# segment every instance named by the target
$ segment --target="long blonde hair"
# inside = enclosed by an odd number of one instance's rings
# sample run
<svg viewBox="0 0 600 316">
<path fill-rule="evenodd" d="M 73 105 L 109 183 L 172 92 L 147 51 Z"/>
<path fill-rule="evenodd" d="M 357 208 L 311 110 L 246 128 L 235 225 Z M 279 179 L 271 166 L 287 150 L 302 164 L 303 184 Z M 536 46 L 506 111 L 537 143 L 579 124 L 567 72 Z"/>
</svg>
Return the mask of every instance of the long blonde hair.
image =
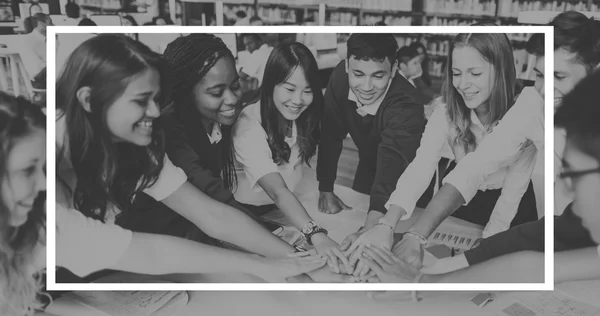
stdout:
<svg viewBox="0 0 600 316">
<path fill-rule="evenodd" d="M 35 272 L 34 262 L 36 246 L 45 243 L 45 193 L 41 193 L 36 199 L 26 222 L 18 227 L 10 226 L 11 212 L 0 195 L 0 316 L 15 316 L 32 315 L 35 309 L 41 305 L 37 298 L 41 288 L 40 275 Z M 6 183 L 6 168 L 7 160 L 16 143 L 36 129 L 45 129 L 46 118 L 39 107 L 22 98 L 17 98 L 0 91 L 0 191 Z"/>
<path fill-rule="evenodd" d="M 475 150 L 477 146 L 475 137 L 470 129 L 471 119 L 470 109 L 465 105 L 464 101 L 452 83 L 452 55 L 455 49 L 468 46 L 478 51 L 485 61 L 491 64 L 494 70 L 493 89 L 485 105 L 489 110 L 487 128 L 491 129 L 505 114 L 513 104 L 515 96 L 516 80 L 516 70 L 514 66 L 514 58 L 510 41 L 506 35 L 501 33 L 476 33 L 468 34 L 464 33 L 456 35 L 450 46 L 442 92 L 443 97 L 448 109 L 448 118 L 456 133 L 454 143 L 464 148 L 465 152 L 470 152 Z"/>
</svg>

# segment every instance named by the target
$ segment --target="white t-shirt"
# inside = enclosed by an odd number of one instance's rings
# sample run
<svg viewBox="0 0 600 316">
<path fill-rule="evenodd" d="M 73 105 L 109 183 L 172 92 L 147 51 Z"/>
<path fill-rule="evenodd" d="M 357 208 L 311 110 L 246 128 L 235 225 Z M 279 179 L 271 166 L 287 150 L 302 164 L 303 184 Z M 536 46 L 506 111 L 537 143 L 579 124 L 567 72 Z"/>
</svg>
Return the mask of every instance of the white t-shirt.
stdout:
<svg viewBox="0 0 600 316">
<path fill-rule="evenodd" d="M 154 198 L 155 200 L 160 201 L 168 197 L 187 181 L 187 177 L 183 170 L 173 165 L 166 154 L 163 161 L 163 167 L 156 182 L 150 187 L 145 189 L 144 192 Z M 56 138 L 57 152 L 61 152 L 57 149 L 63 148 L 63 157 L 58 171 L 62 179 L 68 183 L 71 188 L 74 188 L 76 184 L 76 179 L 73 172 L 68 152 L 68 146 L 65 142 L 66 125 L 65 116 L 61 116 L 61 113 L 57 113 L 56 130 Z M 70 208 L 74 207 L 71 205 L 72 197 L 64 197 L 58 201 L 65 206 Z M 113 212 L 108 212 L 106 220 L 112 222 L 118 211 Z"/>
<path fill-rule="evenodd" d="M 262 205 L 273 204 L 272 200 L 257 183 L 259 179 L 270 173 L 277 172 L 282 176 L 289 190 L 293 192 L 302 177 L 302 162 L 299 155 L 299 149 L 296 143 L 297 129 L 294 122 L 292 129 L 292 137 L 286 137 L 285 141 L 291 147 L 289 162 L 278 166 L 272 159 L 272 152 L 268 144 L 268 137 L 261 124 L 260 103 L 258 102 L 244 108 L 233 128 L 232 134 L 235 153 L 235 163 L 238 182 L 237 190 L 234 194 L 236 200 L 242 203 L 258 206 Z"/>
</svg>

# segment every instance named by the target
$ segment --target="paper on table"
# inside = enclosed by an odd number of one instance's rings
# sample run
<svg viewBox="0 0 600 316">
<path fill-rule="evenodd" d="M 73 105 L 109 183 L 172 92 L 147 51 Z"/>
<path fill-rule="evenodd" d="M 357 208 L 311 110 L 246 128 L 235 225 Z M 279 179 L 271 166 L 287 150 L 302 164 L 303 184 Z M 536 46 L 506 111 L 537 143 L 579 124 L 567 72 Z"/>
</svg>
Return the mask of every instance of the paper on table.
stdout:
<svg viewBox="0 0 600 316">
<path fill-rule="evenodd" d="M 576 316 L 600 316 L 600 307 L 596 307 L 586 303 L 571 298 L 559 292 L 554 292 L 520 292 L 501 296 L 496 300 L 496 304 L 494 308 L 497 316 Z"/>
<path fill-rule="evenodd" d="M 429 244 L 442 244 L 452 248 L 464 251 L 471 249 L 476 240 L 482 237 L 482 231 L 480 228 L 472 227 L 468 227 L 454 223 L 450 220 L 446 220 L 431 234 L 428 240 Z"/>
<path fill-rule="evenodd" d="M 170 292 L 166 291 L 138 291 L 134 292 L 118 291 L 105 291 L 85 292 L 74 292 L 65 294 L 63 298 L 85 306 L 94 311 L 93 315 L 128 316 L 152 316 L 156 312 L 169 304 L 175 307 L 181 307 L 183 302 L 187 303 L 187 294 L 183 297 L 181 296 L 182 292 L 174 291 Z M 162 310 L 161 315 L 173 315 L 175 311 L 171 308 Z M 171 301 L 177 296 L 177 302 L 171 302 Z M 71 315 L 83 315 L 78 312 Z"/>
<path fill-rule="evenodd" d="M 591 305 L 600 307 L 600 279 L 596 280 L 579 281 L 567 282 L 555 285 L 555 291 L 559 291 L 567 295 L 578 299 Z"/>
</svg>

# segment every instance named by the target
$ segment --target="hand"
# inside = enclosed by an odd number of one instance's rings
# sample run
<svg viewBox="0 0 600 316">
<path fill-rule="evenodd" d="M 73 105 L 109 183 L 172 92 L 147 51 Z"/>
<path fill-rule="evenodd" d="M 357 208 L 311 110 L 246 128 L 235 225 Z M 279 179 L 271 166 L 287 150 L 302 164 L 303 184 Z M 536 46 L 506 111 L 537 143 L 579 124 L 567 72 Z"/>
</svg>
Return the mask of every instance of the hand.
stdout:
<svg viewBox="0 0 600 316">
<path fill-rule="evenodd" d="M 307 273 L 310 278 L 315 282 L 326 283 L 350 283 L 357 282 L 357 279 L 351 275 L 339 274 L 334 273 L 326 267 Z"/>
<path fill-rule="evenodd" d="M 318 209 L 320 212 L 328 214 L 336 214 L 343 210 L 350 210 L 353 208 L 348 206 L 332 192 L 320 192 L 319 194 Z"/>
<path fill-rule="evenodd" d="M 425 249 L 418 239 L 411 235 L 407 235 L 405 234 L 401 240 L 392 248 L 392 253 L 406 262 L 410 264 L 417 269 L 421 269 L 423 265 L 423 261 Z"/>
<path fill-rule="evenodd" d="M 389 251 L 378 247 L 368 246 L 364 248 L 362 256 L 365 263 L 376 275 L 381 282 L 392 283 L 408 283 L 413 282 L 419 273 L 419 270 L 399 258 Z"/>
<path fill-rule="evenodd" d="M 299 257 L 294 257 L 271 259 L 260 257 L 261 264 L 255 274 L 260 277 L 269 282 L 273 282 L 277 283 L 286 281 L 287 278 L 314 271 L 323 267 L 326 263 L 326 259 L 322 257 L 310 255 Z"/>
<path fill-rule="evenodd" d="M 386 250 L 390 251 L 393 241 L 393 230 L 386 226 L 382 225 L 376 225 L 373 227 L 365 231 L 361 234 L 359 236 L 345 252 L 345 254 L 349 259 L 350 266 L 355 266 L 358 260 L 358 264 L 353 272 L 353 275 L 363 277 L 369 272 L 369 267 L 364 264 L 360 257 L 362 251 L 358 248 L 361 246 L 371 245 L 381 247 Z"/>
<path fill-rule="evenodd" d="M 341 273 L 338 264 L 338 258 L 345 267 L 345 271 L 351 271 L 352 269 L 345 254 L 339 249 L 339 245 L 334 241 L 332 240 L 326 235 L 322 233 L 317 233 L 311 237 L 314 246 L 317 252 L 321 256 L 329 257 L 328 258 L 327 262 L 332 272 L 337 273 Z"/>
</svg>

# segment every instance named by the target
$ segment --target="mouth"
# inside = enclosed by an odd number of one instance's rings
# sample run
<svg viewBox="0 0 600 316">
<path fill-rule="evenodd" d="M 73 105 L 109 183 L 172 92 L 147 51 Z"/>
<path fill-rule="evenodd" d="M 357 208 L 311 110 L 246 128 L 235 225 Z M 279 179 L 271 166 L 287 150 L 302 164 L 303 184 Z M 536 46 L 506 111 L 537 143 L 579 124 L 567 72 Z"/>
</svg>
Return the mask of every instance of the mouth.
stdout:
<svg viewBox="0 0 600 316">
<path fill-rule="evenodd" d="M 359 94 L 360 98 L 368 100 L 374 97 L 376 93 L 374 92 L 367 93 L 359 92 Z"/>
<path fill-rule="evenodd" d="M 473 99 L 477 96 L 479 92 L 472 92 L 466 93 L 468 92 L 463 92 L 463 99 L 466 99 L 464 100 L 469 101 Z"/>
<path fill-rule="evenodd" d="M 303 106 L 286 105 L 286 108 L 293 114 L 299 114 L 301 111 L 303 107 Z"/>
<path fill-rule="evenodd" d="M 153 121 L 149 119 L 143 119 L 134 125 L 135 127 L 144 132 L 149 134 L 152 132 L 153 126 Z"/>
<path fill-rule="evenodd" d="M 236 108 L 231 108 L 233 109 L 223 111 L 219 111 L 219 113 L 223 116 L 227 117 L 231 117 L 235 115 L 236 113 Z"/>
<path fill-rule="evenodd" d="M 559 98 L 554 98 L 554 104 L 555 108 L 559 107 L 562 103 L 563 98 L 561 97 L 557 97 Z"/>
</svg>

